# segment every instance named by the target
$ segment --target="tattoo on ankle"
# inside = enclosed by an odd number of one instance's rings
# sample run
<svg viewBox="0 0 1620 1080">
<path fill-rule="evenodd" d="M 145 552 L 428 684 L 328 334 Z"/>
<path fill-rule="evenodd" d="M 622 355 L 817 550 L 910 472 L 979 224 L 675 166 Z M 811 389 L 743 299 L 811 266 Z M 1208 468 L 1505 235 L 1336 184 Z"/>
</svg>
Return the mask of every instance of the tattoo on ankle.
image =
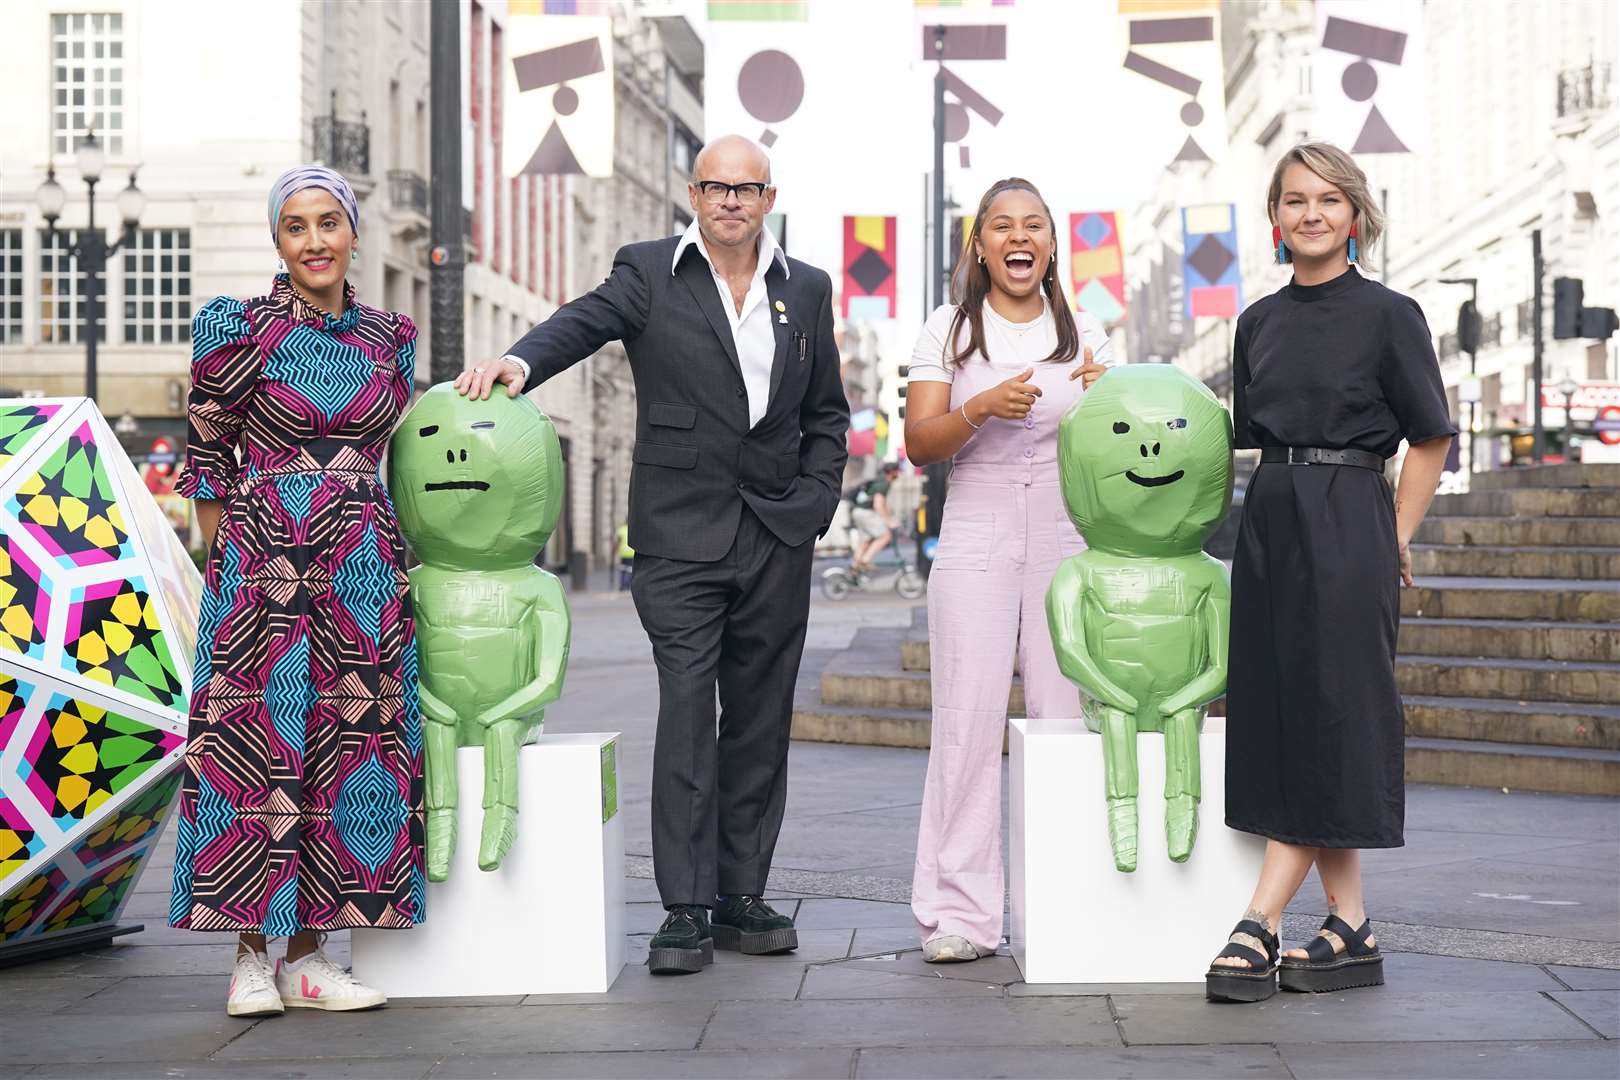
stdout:
<svg viewBox="0 0 1620 1080">
<path fill-rule="evenodd" d="M 1266 927 L 1269 932 L 1273 934 L 1277 933 L 1277 925 L 1265 912 L 1252 908 L 1245 912 L 1244 919 L 1257 922 Z"/>
</svg>

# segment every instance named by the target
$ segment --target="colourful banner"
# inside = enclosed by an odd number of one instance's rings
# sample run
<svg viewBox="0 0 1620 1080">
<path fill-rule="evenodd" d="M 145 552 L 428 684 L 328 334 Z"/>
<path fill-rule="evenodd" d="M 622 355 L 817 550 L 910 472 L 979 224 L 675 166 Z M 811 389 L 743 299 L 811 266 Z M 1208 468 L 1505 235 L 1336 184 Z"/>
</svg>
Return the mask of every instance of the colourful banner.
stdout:
<svg viewBox="0 0 1620 1080">
<path fill-rule="evenodd" d="M 808 19 L 808 0 L 708 0 L 708 17 L 710 21 L 802 22 Z"/>
<path fill-rule="evenodd" d="M 1237 241 L 1235 204 L 1227 203 L 1188 207 L 1182 209 L 1184 232 L 1183 260 L 1187 316 L 1195 318 L 1202 316 L 1234 319 L 1242 307 L 1241 280 Z"/>
<path fill-rule="evenodd" d="M 896 218 L 876 216 L 845 216 L 844 222 L 843 295 L 843 316 L 846 320 L 869 321 L 894 318 L 896 314 Z"/>
<path fill-rule="evenodd" d="M 1070 216 L 1071 281 L 1076 307 L 1093 315 L 1105 326 L 1113 326 L 1125 317 L 1127 306 L 1127 294 L 1123 267 L 1124 255 L 1118 227 L 1118 215 L 1113 211 L 1073 213 Z"/>
</svg>

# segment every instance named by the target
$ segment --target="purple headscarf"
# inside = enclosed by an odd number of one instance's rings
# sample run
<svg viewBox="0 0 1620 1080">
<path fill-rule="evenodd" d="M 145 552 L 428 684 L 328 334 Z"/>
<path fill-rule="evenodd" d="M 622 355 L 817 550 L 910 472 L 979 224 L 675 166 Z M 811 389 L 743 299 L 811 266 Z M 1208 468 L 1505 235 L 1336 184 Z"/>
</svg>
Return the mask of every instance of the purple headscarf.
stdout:
<svg viewBox="0 0 1620 1080">
<path fill-rule="evenodd" d="M 293 168 L 282 174 L 271 187 L 268 203 L 268 213 L 272 239 L 276 238 L 279 220 L 284 203 L 295 193 L 316 187 L 333 195 L 344 209 L 353 232 L 358 236 L 358 205 L 355 195 L 346 180 L 338 173 L 323 166 L 311 164 Z"/>
</svg>

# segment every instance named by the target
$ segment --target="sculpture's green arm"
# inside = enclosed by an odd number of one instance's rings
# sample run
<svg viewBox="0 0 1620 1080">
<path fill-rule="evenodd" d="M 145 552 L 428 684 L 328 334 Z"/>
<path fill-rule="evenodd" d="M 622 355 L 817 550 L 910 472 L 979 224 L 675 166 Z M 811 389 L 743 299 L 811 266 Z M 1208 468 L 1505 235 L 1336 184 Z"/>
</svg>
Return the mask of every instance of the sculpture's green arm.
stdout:
<svg viewBox="0 0 1620 1080">
<path fill-rule="evenodd" d="M 535 678 L 480 715 L 478 722 L 486 728 L 505 719 L 527 715 L 552 703 L 560 697 L 571 641 L 571 620 L 561 583 L 554 575 L 546 574 L 541 580 L 537 597 L 526 617 L 525 636 L 538 644 L 540 655 Z"/>
<path fill-rule="evenodd" d="M 1167 717 L 1186 709 L 1204 705 L 1218 697 L 1225 689 L 1227 681 L 1230 610 L 1230 586 L 1223 567 L 1211 565 L 1201 605 L 1200 618 L 1205 636 L 1208 666 L 1179 690 L 1165 698 L 1160 705 L 1160 711 Z"/>
<path fill-rule="evenodd" d="M 439 723 L 453 726 L 458 722 L 454 709 L 437 697 L 427 686 L 424 680 L 418 679 L 419 702 L 421 710 L 429 719 Z"/>
<path fill-rule="evenodd" d="M 1085 569 L 1079 564 L 1084 555 L 1065 560 L 1060 566 L 1047 593 L 1047 611 L 1050 634 L 1060 670 L 1068 678 L 1104 704 L 1134 715 L 1138 706 L 1137 700 L 1105 675 L 1087 649 L 1081 612 L 1085 590 Z"/>
</svg>

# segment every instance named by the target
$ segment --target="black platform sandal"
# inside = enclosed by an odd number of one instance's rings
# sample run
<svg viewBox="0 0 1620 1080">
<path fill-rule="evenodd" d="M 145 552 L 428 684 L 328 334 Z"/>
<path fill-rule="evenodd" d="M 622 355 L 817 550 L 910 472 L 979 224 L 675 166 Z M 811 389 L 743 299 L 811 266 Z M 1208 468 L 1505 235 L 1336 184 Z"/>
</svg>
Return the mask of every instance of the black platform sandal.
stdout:
<svg viewBox="0 0 1620 1080">
<path fill-rule="evenodd" d="M 1321 928 L 1338 936 L 1346 946 L 1344 952 L 1336 953 L 1331 942 L 1319 934 L 1304 947 L 1309 959 L 1282 958 L 1280 966 L 1279 983 L 1282 989 L 1294 992 L 1324 993 L 1384 984 L 1383 958 L 1377 946 L 1366 943 L 1371 931 L 1369 919 L 1357 931 L 1335 915 L 1329 915 Z"/>
<path fill-rule="evenodd" d="M 1263 954 L 1244 944 L 1230 941 L 1216 958 L 1233 957 L 1245 960 L 1252 966 L 1246 968 L 1212 965 L 1206 975 L 1206 997 L 1212 1001 L 1251 1003 L 1267 1000 L 1277 993 L 1277 975 L 1280 951 L 1278 937 L 1261 924 L 1248 918 L 1237 923 L 1231 933 L 1249 935 L 1259 940 L 1266 950 Z"/>
</svg>

